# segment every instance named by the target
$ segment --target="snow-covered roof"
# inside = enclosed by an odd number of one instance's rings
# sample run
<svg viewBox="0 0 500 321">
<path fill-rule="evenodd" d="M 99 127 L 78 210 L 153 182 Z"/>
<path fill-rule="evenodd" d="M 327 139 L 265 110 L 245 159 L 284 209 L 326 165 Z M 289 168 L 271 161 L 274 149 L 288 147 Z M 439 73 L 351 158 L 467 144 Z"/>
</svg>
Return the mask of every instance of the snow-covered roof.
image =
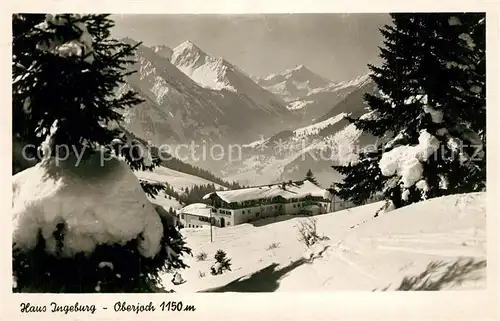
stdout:
<svg viewBox="0 0 500 321">
<path fill-rule="evenodd" d="M 210 213 L 211 207 L 210 208 L 207 204 L 199 203 L 195 203 L 186 206 L 179 210 L 178 213 L 195 215 L 197 216 L 210 217 Z"/>
<path fill-rule="evenodd" d="M 304 182 L 298 182 L 286 183 L 283 189 L 283 184 L 276 184 L 239 189 L 223 191 L 218 191 L 205 195 L 202 199 L 208 199 L 211 195 L 215 194 L 227 203 L 238 202 L 261 199 L 278 197 L 279 196 L 285 199 L 302 198 L 309 196 L 320 197 L 327 199 L 330 197 L 330 193 L 326 190 L 321 188 L 307 180 L 302 181 Z"/>
</svg>

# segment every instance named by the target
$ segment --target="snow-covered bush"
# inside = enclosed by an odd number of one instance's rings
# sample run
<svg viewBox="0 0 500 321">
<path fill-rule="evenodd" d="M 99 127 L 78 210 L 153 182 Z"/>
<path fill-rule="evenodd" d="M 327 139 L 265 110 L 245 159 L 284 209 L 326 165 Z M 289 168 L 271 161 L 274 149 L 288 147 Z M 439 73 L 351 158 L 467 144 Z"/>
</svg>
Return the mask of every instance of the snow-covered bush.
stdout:
<svg viewBox="0 0 500 321">
<path fill-rule="evenodd" d="M 309 217 L 305 220 L 302 220 L 299 224 L 298 229 L 299 239 L 298 237 L 299 242 L 303 243 L 307 248 L 309 248 L 320 241 L 326 240 L 330 239 L 327 237 L 318 235 L 317 230 L 317 221 L 314 217 Z"/>
<path fill-rule="evenodd" d="M 280 244 L 279 242 L 274 242 L 272 243 L 268 246 L 266 250 L 270 250 L 279 248 Z"/>
<path fill-rule="evenodd" d="M 207 254 L 206 252 L 202 252 L 196 255 L 196 260 L 199 261 L 205 261 L 207 258 Z"/>
<path fill-rule="evenodd" d="M 184 247 L 182 241 L 172 247 L 168 244 L 177 238 L 173 219 L 159 214 L 147 198 L 134 174 L 126 164 L 116 159 L 109 160 L 104 167 L 95 166 L 103 155 L 94 153 L 77 167 L 73 166 L 73 159 L 57 164 L 54 159 L 47 159 L 13 177 L 13 267 L 17 285 L 14 291 L 59 292 L 148 292 L 160 288 L 159 273 L 178 259 L 179 246 Z"/>
<path fill-rule="evenodd" d="M 214 258 L 216 262 L 211 266 L 211 274 L 213 275 L 217 275 L 221 274 L 225 271 L 231 271 L 231 259 L 226 257 L 228 256 L 227 255 L 225 251 L 221 250 L 217 250 L 216 254 L 215 254 Z"/>
</svg>

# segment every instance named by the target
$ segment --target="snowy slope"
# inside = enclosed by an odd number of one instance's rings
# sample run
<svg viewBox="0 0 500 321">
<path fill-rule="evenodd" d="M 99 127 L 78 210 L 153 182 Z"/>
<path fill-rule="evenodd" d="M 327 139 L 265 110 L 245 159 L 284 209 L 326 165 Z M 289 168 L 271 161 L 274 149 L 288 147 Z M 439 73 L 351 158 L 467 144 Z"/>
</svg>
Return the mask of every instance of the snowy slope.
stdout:
<svg viewBox="0 0 500 321">
<path fill-rule="evenodd" d="M 247 155 L 242 163 L 234 163 L 226 167 L 228 171 L 224 178 L 230 181 L 237 181 L 244 184 L 257 185 L 273 183 L 283 181 L 302 179 L 307 171 L 311 168 L 320 185 L 326 188 L 334 181 L 341 181 L 341 176 L 330 168 L 335 163 L 346 163 L 355 159 L 356 148 L 373 143 L 376 139 L 369 135 L 364 134 L 343 118 L 345 114 L 341 114 L 336 117 L 330 118 L 317 124 L 297 129 L 288 136 L 274 137 L 247 145 Z"/>
<path fill-rule="evenodd" d="M 263 87 L 288 102 L 294 101 L 311 93 L 319 88 L 325 87 L 331 84 L 331 81 L 313 72 L 303 65 L 299 65 L 294 68 L 285 70 L 275 74 L 273 74 L 265 78 L 256 78 L 256 82 Z"/>
<path fill-rule="evenodd" d="M 187 244 L 192 248 L 195 255 L 204 252 L 208 254 L 207 260 L 199 262 L 194 257 L 185 259 L 190 268 L 180 272 L 187 283 L 177 286 L 170 284 L 171 275 L 164 275 L 164 285 L 178 292 L 212 291 L 219 292 L 327 291 L 348 290 L 372 291 L 377 290 L 444 290 L 449 289 L 460 290 L 486 288 L 486 193 L 475 193 L 444 197 L 422 202 L 372 218 L 381 203 L 376 203 L 343 211 L 317 216 L 318 234 L 328 236 L 327 240 L 309 250 L 297 240 L 297 226 L 302 217 L 279 222 L 269 221 L 267 225 L 255 226 L 248 224 L 213 230 L 214 243 L 210 243 L 209 229 L 185 229 L 183 235 L 187 235 Z M 213 263 L 213 255 L 218 248 L 226 251 L 232 263 L 232 271 L 213 277 L 208 270 Z M 205 277 L 200 277 L 200 272 L 205 273 Z M 269 248 L 275 242 L 276 248 Z"/>
<path fill-rule="evenodd" d="M 200 186 L 201 185 L 214 184 L 217 189 L 225 189 L 225 188 L 215 183 L 197 176 L 173 170 L 164 166 L 160 166 L 151 171 L 138 171 L 134 172 L 137 178 L 151 182 L 168 183 L 174 190 L 176 193 L 183 194 L 186 187 L 190 188 L 196 185 Z M 148 196 L 148 199 L 153 203 L 161 206 L 168 211 L 170 208 L 177 210 L 182 209 L 184 205 L 174 198 L 166 195 L 161 191 L 155 198 Z"/>
<path fill-rule="evenodd" d="M 152 171 L 138 171 L 134 173 L 138 178 L 154 182 L 158 182 L 162 183 L 167 182 L 171 186 L 178 192 L 182 193 L 182 190 L 187 187 L 191 188 L 195 185 L 201 185 L 214 184 L 217 189 L 222 188 L 223 187 L 208 180 L 192 175 L 173 170 L 162 166 L 158 166 Z"/>
<path fill-rule="evenodd" d="M 148 199 L 154 204 L 162 206 L 165 210 L 169 210 L 171 208 L 175 210 L 180 210 L 183 206 L 180 202 L 172 197 L 170 197 L 170 198 L 162 193 L 158 194 L 160 195 L 155 196 L 155 198 L 148 196 Z"/>
<path fill-rule="evenodd" d="M 245 145 L 245 154 L 243 163 L 234 162 L 225 167 L 222 175 L 228 180 L 235 181 L 245 184 L 266 184 L 281 181 L 302 179 L 310 168 L 322 186 L 327 188 L 333 181 L 339 181 L 343 178 L 331 169 L 331 165 L 350 162 L 355 159 L 355 154 L 367 145 L 373 144 L 378 140 L 369 134 L 360 132 L 354 125 L 349 123 L 344 117 L 348 115 L 355 118 L 369 115 L 363 100 L 364 93 L 372 91 L 374 86 L 372 82 L 368 82 L 348 95 L 325 115 L 311 125 L 301 127 L 294 130 L 280 132 L 270 137 L 261 139 Z"/>
</svg>

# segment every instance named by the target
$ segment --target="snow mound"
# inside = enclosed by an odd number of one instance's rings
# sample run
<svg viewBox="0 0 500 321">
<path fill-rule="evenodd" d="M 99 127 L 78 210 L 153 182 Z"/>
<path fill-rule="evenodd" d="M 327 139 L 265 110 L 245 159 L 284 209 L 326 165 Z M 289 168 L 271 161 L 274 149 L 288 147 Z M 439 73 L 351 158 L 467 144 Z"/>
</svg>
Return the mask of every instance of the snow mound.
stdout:
<svg viewBox="0 0 500 321">
<path fill-rule="evenodd" d="M 78 163 L 77 159 L 59 160 L 48 158 L 35 166 L 13 176 L 13 242 L 15 247 L 24 250 L 31 250 L 37 245 L 39 232 L 45 240 L 47 253 L 56 253 L 57 243 L 54 233 L 63 223 L 66 228 L 61 255 L 71 257 L 78 253 L 91 253 L 98 244 L 123 244 L 142 235 L 138 246 L 139 252 L 146 257 L 154 257 L 159 250 L 163 229 L 160 218 L 153 205 L 149 202 L 136 177 L 127 165 L 115 158 L 101 163 L 104 155 L 99 152 Z"/>
<path fill-rule="evenodd" d="M 439 147 L 440 143 L 437 138 L 425 131 L 422 131 L 419 138 L 419 144 L 414 146 L 400 146 L 395 148 L 390 151 L 383 154 L 379 164 L 381 171 L 384 176 L 391 176 L 395 174 L 401 177 L 401 181 L 404 185 L 405 188 L 409 188 L 422 178 L 423 171 L 423 167 L 422 163 L 426 161 Z"/>
</svg>

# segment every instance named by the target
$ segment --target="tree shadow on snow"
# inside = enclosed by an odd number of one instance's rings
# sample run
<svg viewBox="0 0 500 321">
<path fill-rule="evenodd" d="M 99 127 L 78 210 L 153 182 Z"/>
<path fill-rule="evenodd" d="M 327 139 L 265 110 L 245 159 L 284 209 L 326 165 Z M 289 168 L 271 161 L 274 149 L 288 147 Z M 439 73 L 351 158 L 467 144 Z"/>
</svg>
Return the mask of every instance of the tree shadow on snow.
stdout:
<svg viewBox="0 0 500 321">
<path fill-rule="evenodd" d="M 322 257 L 320 252 L 316 255 L 312 256 L 309 258 L 302 258 L 292 262 L 288 265 L 280 269 L 276 269 L 279 264 L 274 263 L 252 274 L 241 277 L 223 286 L 200 291 L 198 292 L 275 292 L 279 287 L 279 281 L 285 277 L 288 273 L 304 264 L 311 264 L 314 260 Z M 326 251 L 326 249 L 322 252 Z"/>
<path fill-rule="evenodd" d="M 459 286 L 465 281 L 477 281 L 484 277 L 480 274 L 474 275 L 476 271 L 484 270 L 487 264 L 485 260 L 478 260 L 461 258 L 454 262 L 434 261 L 429 264 L 423 272 L 417 275 L 404 277 L 402 281 L 395 291 L 437 291 L 441 290 L 446 286 Z M 390 285 L 380 291 L 385 291 L 389 290 Z M 378 289 L 373 290 L 377 291 Z"/>
</svg>

